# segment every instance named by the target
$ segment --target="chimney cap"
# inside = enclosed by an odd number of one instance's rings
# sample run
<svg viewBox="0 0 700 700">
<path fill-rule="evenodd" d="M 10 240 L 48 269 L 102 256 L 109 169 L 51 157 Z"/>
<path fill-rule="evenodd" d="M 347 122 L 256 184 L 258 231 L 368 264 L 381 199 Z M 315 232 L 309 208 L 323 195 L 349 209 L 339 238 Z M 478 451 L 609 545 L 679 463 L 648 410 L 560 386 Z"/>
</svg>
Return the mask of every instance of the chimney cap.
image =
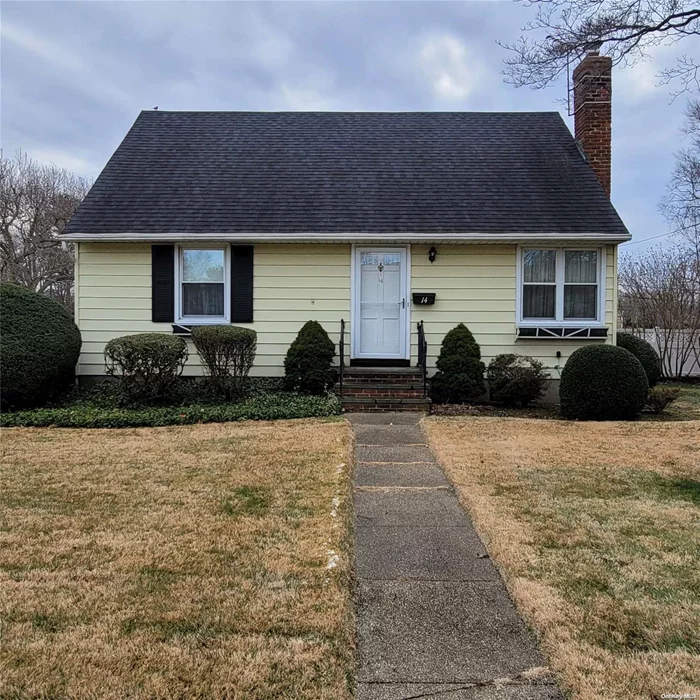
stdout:
<svg viewBox="0 0 700 700">
<path fill-rule="evenodd" d="M 595 40 L 597 41 L 592 41 L 585 45 L 586 55 L 590 55 L 595 56 L 599 55 L 599 52 L 604 42 L 599 40 Z"/>
</svg>

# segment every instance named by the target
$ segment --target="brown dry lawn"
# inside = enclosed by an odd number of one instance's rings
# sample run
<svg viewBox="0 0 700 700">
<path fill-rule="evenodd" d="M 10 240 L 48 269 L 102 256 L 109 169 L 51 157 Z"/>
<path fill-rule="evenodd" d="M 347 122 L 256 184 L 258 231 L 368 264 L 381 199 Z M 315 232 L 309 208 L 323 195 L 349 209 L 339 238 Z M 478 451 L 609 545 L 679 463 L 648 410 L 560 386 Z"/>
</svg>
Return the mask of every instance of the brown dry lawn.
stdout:
<svg viewBox="0 0 700 700">
<path fill-rule="evenodd" d="M 122 430 L 9 429 L 2 432 L 2 465 L 0 497 L 0 609 L 2 616 L 0 697 L 143 698 L 348 698 L 352 656 L 352 624 L 349 580 L 350 434 L 346 424 L 336 421 L 309 420 Z"/>
<path fill-rule="evenodd" d="M 426 426 L 431 443 L 455 485 L 523 615 L 537 634 L 565 690 L 578 700 L 658 698 L 667 693 L 696 693 L 700 698 L 700 422 L 614 423 L 577 423 L 536 419 L 459 417 L 427 419 Z"/>
</svg>

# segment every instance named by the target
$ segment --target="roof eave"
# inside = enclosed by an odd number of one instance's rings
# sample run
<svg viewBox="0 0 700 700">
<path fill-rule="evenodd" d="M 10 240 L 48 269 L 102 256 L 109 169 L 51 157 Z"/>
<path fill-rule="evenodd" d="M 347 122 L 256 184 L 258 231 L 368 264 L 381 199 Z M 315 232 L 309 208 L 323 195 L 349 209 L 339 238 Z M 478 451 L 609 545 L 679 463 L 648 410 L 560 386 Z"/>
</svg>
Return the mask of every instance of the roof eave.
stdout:
<svg viewBox="0 0 700 700">
<path fill-rule="evenodd" d="M 75 232 L 61 235 L 61 240 L 91 242 L 150 242 L 155 241 L 170 242 L 199 240 L 204 241 L 299 243 L 322 242 L 423 242 L 428 243 L 451 242 L 516 243 L 527 241 L 542 241 L 575 240 L 616 244 L 629 241 L 633 236 L 629 233 L 610 234 L 592 232 L 580 233 L 554 233 L 550 232 L 530 233 L 437 233 L 415 232 L 364 233 L 354 232 L 332 233 L 190 233 L 183 232 L 173 233 L 88 233 Z"/>
</svg>

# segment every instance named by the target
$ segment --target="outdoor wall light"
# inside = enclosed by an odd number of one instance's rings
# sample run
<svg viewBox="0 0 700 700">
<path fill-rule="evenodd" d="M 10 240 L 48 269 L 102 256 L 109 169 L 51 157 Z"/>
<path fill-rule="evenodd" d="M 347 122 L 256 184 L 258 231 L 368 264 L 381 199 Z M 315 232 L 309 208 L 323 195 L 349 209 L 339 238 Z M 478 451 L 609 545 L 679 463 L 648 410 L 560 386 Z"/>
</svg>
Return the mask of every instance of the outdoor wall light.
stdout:
<svg viewBox="0 0 700 700">
<path fill-rule="evenodd" d="M 437 254 L 437 250 L 435 246 L 432 246 L 428 253 L 428 257 L 431 264 L 435 261 Z"/>
</svg>

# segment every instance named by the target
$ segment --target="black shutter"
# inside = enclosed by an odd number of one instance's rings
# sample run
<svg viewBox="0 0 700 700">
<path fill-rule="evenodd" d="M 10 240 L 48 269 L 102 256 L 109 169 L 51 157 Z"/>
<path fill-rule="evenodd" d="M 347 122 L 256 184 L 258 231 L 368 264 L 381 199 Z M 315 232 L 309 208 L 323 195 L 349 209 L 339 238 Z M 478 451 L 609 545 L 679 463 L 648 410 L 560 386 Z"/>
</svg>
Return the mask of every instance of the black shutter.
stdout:
<svg viewBox="0 0 700 700">
<path fill-rule="evenodd" d="M 174 245 L 152 245 L 152 321 L 173 323 L 174 319 Z"/>
<path fill-rule="evenodd" d="M 253 283 L 254 245 L 231 245 L 231 322 L 253 322 Z"/>
</svg>

